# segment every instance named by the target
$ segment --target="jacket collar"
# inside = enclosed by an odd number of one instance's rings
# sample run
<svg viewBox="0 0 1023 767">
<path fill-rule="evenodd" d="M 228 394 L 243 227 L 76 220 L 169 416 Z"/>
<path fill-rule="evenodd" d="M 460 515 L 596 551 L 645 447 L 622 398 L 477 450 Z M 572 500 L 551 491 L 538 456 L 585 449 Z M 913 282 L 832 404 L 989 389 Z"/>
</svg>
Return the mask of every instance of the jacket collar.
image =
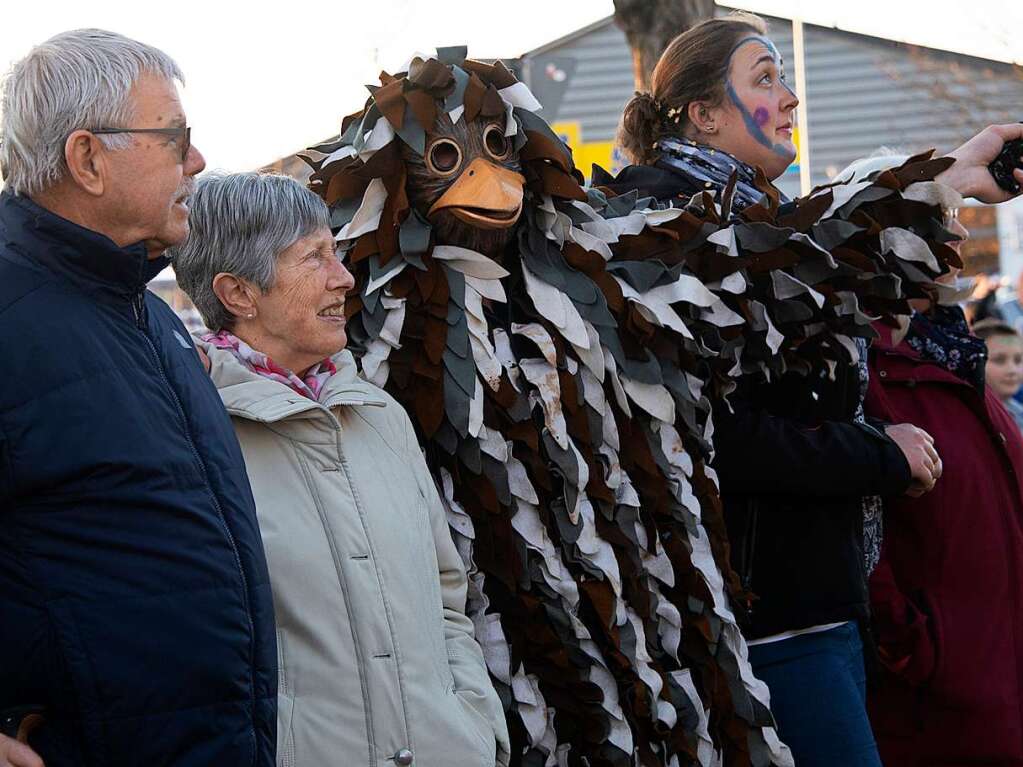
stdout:
<svg viewBox="0 0 1023 767">
<path fill-rule="evenodd" d="M 317 402 L 303 396 L 283 384 L 259 375 L 240 362 L 230 350 L 217 348 L 200 340 L 195 341 L 209 356 L 211 364 L 210 375 L 219 392 L 227 410 L 233 415 L 265 423 L 271 423 L 293 418 L 317 417 L 334 406 L 385 406 L 388 400 L 378 388 L 358 378 L 355 360 L 350 352 L 343 350 L 331 358 L 338 371 L 324 383 Z"/>
<path fill-rule="evenodd" d="M 892 381 L 904 381 L 945 383 L 964 386 L 976 392 L 976 390 L 960 377 L 947 370 L 939 364 L 925 358 L 917 352 L 904 340 L 897 344 L 892 341 L 895 329 L 881 322 L 876 322 L 871 326 L 878 332 L 878 337 L 871 342 L 870 351 L 878 374 Z M 871 377 L 876 373 L 872 369 Z"/>
<path fill-rule="evenodd" d="M 878 337 L 871 342 L 872 348 L 880 352 L 901 355 L 916 360 L 921 360 L 920 355 L 914 350 L 903 340 L 896 344 L 893 338 L 896 329 L 879 321 L 872 324 L 873 329 L 878 333 Z"/>
<path fill-rule="evenodd" d="M 5 191 L 0 196 L 0 235 L 5 243 L 49 271 L 87 288 L 104 289 L 125 295 L 133 295 L 142 291 L 147 283 L 170 263 L 165 256 L 150 260 L 142 242 L 122 248 L 102 234 L 78 225 L 47 210 L 27 197 Z"/>
<path fill-rule="evenodd" d="M 651 196 L 660 201 L 672 199 L 682 194 L 691 194 L 698 190 L 692 180 L 672 168 L 663 168 L 659 166 L 631 165 L 623 169 L 617 176 L 613 176 L 599 167 L 595 169 L 592 182 L 593 186 L 606 188 L 618 195 L 625 195 L 635 190 L 640 197 Z"/>
</svg>

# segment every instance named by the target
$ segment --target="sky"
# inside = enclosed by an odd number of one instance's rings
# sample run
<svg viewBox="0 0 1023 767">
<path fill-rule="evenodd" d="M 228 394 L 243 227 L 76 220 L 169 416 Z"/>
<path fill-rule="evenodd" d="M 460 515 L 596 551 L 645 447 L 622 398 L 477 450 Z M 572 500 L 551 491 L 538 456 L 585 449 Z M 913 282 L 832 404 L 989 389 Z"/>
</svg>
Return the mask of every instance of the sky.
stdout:
<svg viewBox="0 0 1023 767">
<path fill-rule="evenodd" d="M 395 71 L 416 52 L 431 52 L 439 45 L 468 45 L 471 57 L 514 57 L 613 13 L 612 0 L 516 0 L 506 13 L 495 0 L 335 0 L 330 3 L 292 0 L 286 2 L 187 0 L 158 4 L 119 0 L 96 0 L 87 4 L 65 0 L 6 3 L 0 36 L 0 70 L 4 71 L 34 45 L 63 30 L 89 26 L 110 29 L 160 47 L 177 60 L 187 79 L 182 94 L 195 145 L 205 154 L 208 167 L 233 171 L 253 169 L 337 133 L 342 116 L 360 109 L 366 97 L 365 83 L 376 83 L 380 69 Z M 1018 0 L 841 0 L 736 0 L 734 4 L 755 11 L 789 18 L 798 13 L 808 22 L 1005 60 L 1023 62 L 1023 3 Z"/>
</svg>

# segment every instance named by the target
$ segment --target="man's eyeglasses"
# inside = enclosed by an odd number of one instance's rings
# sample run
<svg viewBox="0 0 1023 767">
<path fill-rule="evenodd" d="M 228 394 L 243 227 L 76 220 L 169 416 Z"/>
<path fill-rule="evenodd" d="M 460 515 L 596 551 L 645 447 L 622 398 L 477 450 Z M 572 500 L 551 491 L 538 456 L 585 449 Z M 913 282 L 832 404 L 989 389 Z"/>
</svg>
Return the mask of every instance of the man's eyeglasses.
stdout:
<svg viewBox="0 0 1023 767">
<path fill-rule="evenodd" d="M 184 127 L 168 128 L 141 128 L 137 129 L 115 128 L 103 128 L 93 129 L 89 131 L 95 135 L 107 135 L 127 133 L 157 134 L 175 137 L 181 142 L 181 160 L 183 164 L 186 159 L 191 145 L 190 140 L 191 127 L 185 126 Z"/>
</svg>

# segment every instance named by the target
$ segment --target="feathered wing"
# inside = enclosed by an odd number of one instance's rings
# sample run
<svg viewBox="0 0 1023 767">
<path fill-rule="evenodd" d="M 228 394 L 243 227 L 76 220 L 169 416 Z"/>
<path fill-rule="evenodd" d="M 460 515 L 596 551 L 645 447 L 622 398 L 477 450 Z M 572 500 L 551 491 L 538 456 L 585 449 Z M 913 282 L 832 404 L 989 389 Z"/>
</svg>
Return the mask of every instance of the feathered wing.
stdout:
<svg viewBox="0 0 1023 767">
<path fill-rule="evenodd" d="M 681 274 L 693 276 L 733 313 L 726 317 L 721 310 L 680 311 L 684 324 L 708 350 L 720 394 L 728 389 L 727 377 L 752 374 L 769 378 L 789 371 L 834 370 L 835 365 L 857 359 L 855 338 L 873 338 L 872 322 L 880 317 L 893 324 L 903 324 L 910 313 L 908 298 L 926 298 L 947 304 L 961 298 L 954 288 L 933 281 L 962 263 L 947 242 L 956 238 L 942 226 L 942 211 L 961 204 L 959 193 L 932 180 L 953 162 L 947 158 L 932 159 L 929 152 L 908 159 L 902 166 L 874 174 L 869 181 L 825 186 L 790 206 L 778 206 L 778 192 L 760 175 L 757 182 L 767 194 L 764 201 L 731 218 L 720 213 L 730 208 L 727 188 L 718 201 L 708 193 L 693 196 L 684 206 L 662 210 L 656 225 L 619 239 L 610 268 L 624 274 L 628 296 L 645 319 L 660 327 L 679 321 L 664 312 L 662 299 Z M 723 319 L 718 328 L 709 327 L 706 319 Z M 621 205 L 615 197 L 608 204 Z"/>
<path fill-rule="evenodd" d="M 325 196 L 358 286 L 348 302 L 351 338 L 365 377 L 390 391 L 411 413 L 448 510 L 451 530 L 470 575 L 469 613 L 509 719 L 515 764 L 662 765 L 786 765 L 792 758 L 773 730 L 766 687 L 753 677 L 734 611 L 748 600 L 731 568 L 712 456 L 711 395 L 724 394 L 736 374 L 766 375 L 837 364 L 856 351 L 844 338 L 867 334 L 868 312 L 904 312 L 904 293 L 933 287 L 930 279 L 946 267 L 940 228 L 929 223 L 949 192 L 925 180 L 935 166 L 920 158 L 867 184 L 825 191 L 780 218 L 775 199 L 727 222 L 710 196 L 695 198 L 683 209 L 660 210 L 633 195 L 614 198 L 582 189 L 569 152 L 534 113 L 539 104 L 502 66 L 462 60 L 465 51 L 444 51 L 438 60 L 412 61 L 407 76 L 386 77 L 365 111 L 346 122 L 344 134 L 315 168 L 312 185 Z M 500 263 L 474 251 L 433 242 L 428 222 L 409 208 L 397 140 L 416 148 L 439 108 L 456 120 L 504 109 L 527 180 L 524 211 L 513 243 Z"/>
</svg>

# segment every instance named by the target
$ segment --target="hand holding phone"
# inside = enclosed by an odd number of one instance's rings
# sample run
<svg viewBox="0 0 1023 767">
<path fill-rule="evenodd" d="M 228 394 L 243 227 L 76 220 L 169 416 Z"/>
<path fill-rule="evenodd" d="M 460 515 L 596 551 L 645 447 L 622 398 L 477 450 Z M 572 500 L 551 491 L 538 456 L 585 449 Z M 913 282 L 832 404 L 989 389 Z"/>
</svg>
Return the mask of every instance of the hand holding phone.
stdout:
<svg viewBox="0 0 1023 767">
<path fill-rule="evenodd" d="M 1020 185 L 1014 177 L 1013 170 L 1023 168 L 1023 139 L 1017 139 L 1006 142 L 998 156 L 988 166 L 991 174 L 1000 188 L 1014 195 L 1021 191 Z"/>
<path fill-rule="evenodd" d="M 1023 123 L 990 125 L 948 154 L 956 162 L 937 176 L 935 180 L 956 190 L 965 197 L 971 197 L 981 202 L 992 204 L 1003 202 L 1016 196 L 1023 185 L 1023 168 L 1020 159 L 1020 145 L 1023 141 Z M 996 181 L 995 168 L 997 163 L 997 174 L 1002 177 L 1002 181 Z M 1015 191 L 1010 191 L 1009 179 L 1015 184 Z"/>
</svg>

